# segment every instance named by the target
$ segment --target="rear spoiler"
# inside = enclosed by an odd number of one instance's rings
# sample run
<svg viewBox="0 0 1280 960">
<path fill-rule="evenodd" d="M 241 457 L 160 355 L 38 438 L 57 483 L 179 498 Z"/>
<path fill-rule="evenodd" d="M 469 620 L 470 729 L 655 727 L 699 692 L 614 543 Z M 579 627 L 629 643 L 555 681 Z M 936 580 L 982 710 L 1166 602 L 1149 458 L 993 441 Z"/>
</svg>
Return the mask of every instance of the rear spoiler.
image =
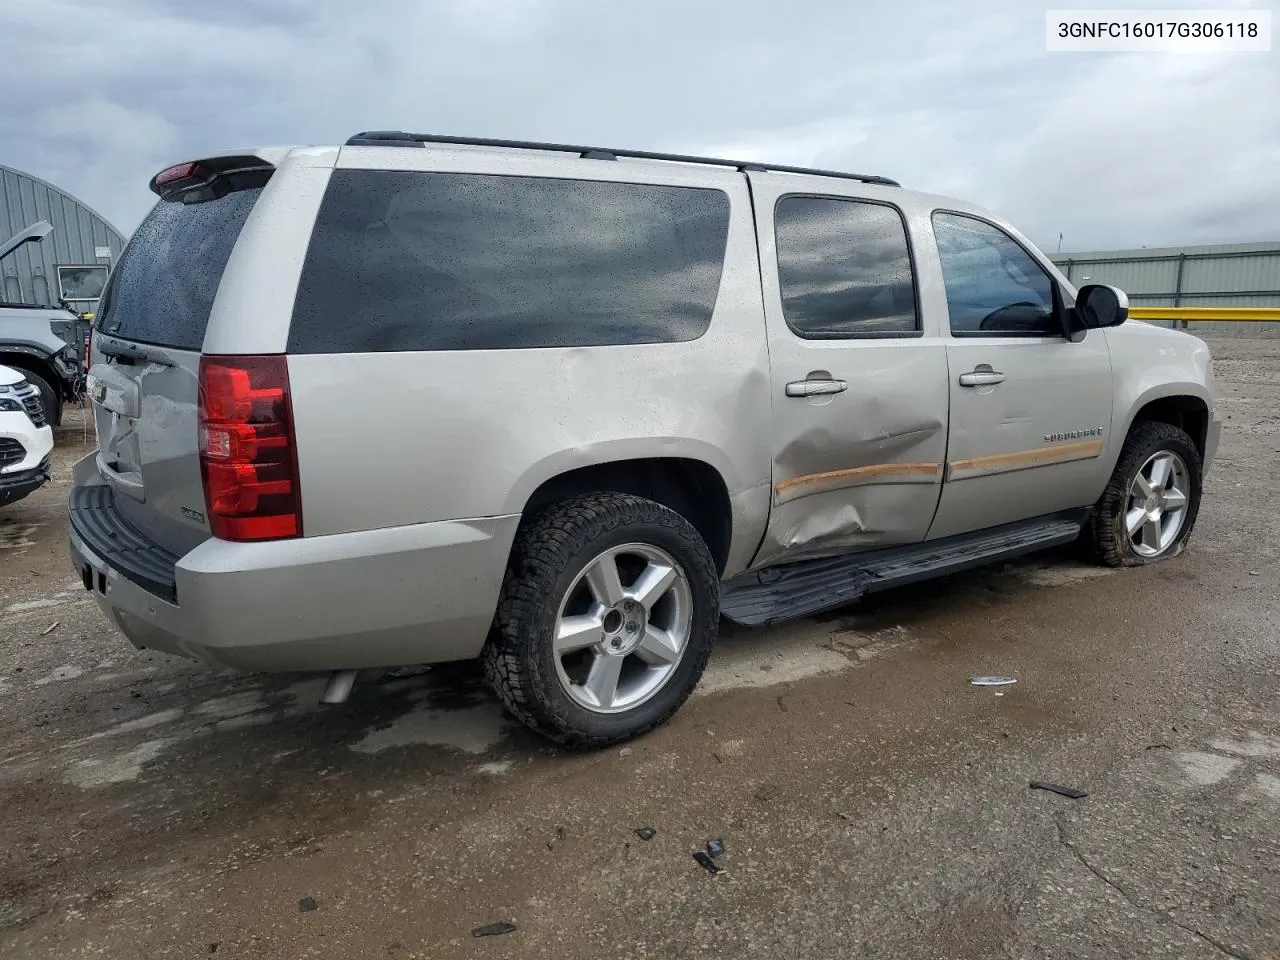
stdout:
<svg viewBox="0 0 1280 960">
<path fill-rule="evenodd" d="M 274 165 L 262 157 L 253 155 L 232 155 L 176 164 L 156 174 L 149 183 L 149 188 L 163 200 L 182 200 L 189 203 L 218 197 L 234 190 L 263 184 L 275 169 Z"/>
</svg>

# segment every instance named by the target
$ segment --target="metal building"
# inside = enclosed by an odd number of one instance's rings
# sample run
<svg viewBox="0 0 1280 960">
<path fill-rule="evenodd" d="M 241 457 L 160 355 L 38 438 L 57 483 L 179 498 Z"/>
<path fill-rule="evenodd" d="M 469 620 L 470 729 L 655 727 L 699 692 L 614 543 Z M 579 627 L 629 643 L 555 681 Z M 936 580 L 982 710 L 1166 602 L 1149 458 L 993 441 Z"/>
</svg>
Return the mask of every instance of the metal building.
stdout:
<svg viewBox="0 0 1280 960">
<path fill-rule="evenodd" d="M 1090 281 L 1118 286 L 1128 294 L 1132 307 L 1280 307 L 1280 242 L 1266 242 L 1097 252 L 1052 254 L 1051 258 L 1076 287 Z M 1277 328 L 1277 323 L 1253 324 L 1218 322 L 1201 324 L 1193 320 L 1192 326 L 1212 326 L 1219 329 Z"/>
<path fill-rule="evenodd" d="M 0 261 L 0 301 L 53 306 L 64 298 L 81 310 L 93 311 L 108 270 L 121 253 L 127 239 L 98 213 L 55 186 L 39 178 L 0 164 L 0 243 L 43 220 L 52 225 L 52 232 L 39 243 L 26 243 Z"/>
</svg>

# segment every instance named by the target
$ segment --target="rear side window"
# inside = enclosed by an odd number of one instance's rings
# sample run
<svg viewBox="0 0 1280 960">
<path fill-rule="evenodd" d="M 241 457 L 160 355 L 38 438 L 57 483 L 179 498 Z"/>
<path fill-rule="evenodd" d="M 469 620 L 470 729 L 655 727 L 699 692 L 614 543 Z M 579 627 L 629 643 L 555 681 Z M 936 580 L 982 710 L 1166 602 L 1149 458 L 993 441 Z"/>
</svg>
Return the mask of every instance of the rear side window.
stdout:
<svg viewBox="0 0 1280 960">
<path fill-rule="evenodd" d="M 1054 285 L 1046 272 L 1012 237 L 988 222 L 960 214 L 934 212 L 933 223 L 944 280 L 952 336 L 1042 337 L 1063 335 L 1055 310 Z"/>
<path fill-rule="evenodd" d="M 129 242 L 107 284 L 99 304 L 97 330 L 129 340 L 186 350 L 201 350 L 211 310 L 224 269 L 241 230 L 263 187 L 255 186 L 197 202 L 161 200 L 146 217 Z"/>
<path fill-rule="evenodd" d="M 720 190 L 622 183 L 466 174 L 338 170 L 333 175 L 318 216 L 302 272 L 289 339 L 289 352 L 316 353 L 454 350 L 585 346 L 688 341 L 703 335 L 709 325 L 721 278 L 729 218 L 729 197 Z"/>
<path fill-rule="evenodd" d="M 854 200 L 806 196 L 783 197 L 774 209 L 779 281 L 785 320 L 794 332 L 806 339 L 910 336 L 920 331 L 911 261 L 904 222 L 898 210 L 886 205 Z"/>
</svg>

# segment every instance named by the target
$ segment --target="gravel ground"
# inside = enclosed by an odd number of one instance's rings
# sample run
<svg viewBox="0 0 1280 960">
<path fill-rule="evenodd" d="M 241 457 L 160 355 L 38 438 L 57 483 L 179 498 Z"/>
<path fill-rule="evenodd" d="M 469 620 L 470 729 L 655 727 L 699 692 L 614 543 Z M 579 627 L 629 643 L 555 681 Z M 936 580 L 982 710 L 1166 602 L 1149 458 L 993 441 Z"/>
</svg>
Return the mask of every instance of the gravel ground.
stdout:
<svg viewBox="0 0 1280 960">
<path fill-rule="evenodd" d="M 88 599 L 68 567 L 63 510 L 71 463 L 90 448 L 76 409 L 59 432 L 55 483 L 0 514 L 0 812 L 0 957 L 339 958 L 859 957 L 914 958 L 1073 957 L 1280 958 L 1280 651 L 1277 628 L 1279 518 L 1264 506 L 1280 466 L 1280 339 L 1213 339 L 1227 429 L 1190 550 L 1171 563 L 1110 573 L 1056 553 L 890 593 L 834 614 L 766 630 L 728 629 L 700 691 L 667 727 L 627 747 L 582 756 L 557 750 L 509 723 L 467 665 L 363 679 L 347 706 L 321 708 L 316 677 L 231 675 L 131 648 Z M 724 840 L 723 873 L 709 874 L 690 855 L 712 837 Z M 1020 682 L 998 692 L 966 684 L 974 673 L 1013 673 Z M 1083 800 L 1027 788 L 1032 778 L 1084 788 Z M 471 930 L 501 921 L 515 931 L 475 938 Z"/>
</svg>

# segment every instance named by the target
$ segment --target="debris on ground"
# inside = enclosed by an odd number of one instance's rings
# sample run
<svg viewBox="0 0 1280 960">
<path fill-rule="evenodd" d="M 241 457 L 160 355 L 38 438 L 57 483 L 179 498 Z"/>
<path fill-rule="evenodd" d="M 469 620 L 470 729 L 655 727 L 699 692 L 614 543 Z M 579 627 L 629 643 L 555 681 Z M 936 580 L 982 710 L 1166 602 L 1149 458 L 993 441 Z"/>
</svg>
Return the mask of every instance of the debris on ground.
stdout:
<svg viewBox="0 0 1280 960">
<path fill-rule="evenodd" d="M 642 827 L 638 828 L 635 828 L 633 832 L 643 841 L 649 841 L 656 835 L 657 831 L 651 827 Z"/>
<path fill-rule="evenodd" d="M 46 636 L 54 630 L 60 625 L 60 621 L 55 621 L 47 627 L 42 631 L 41 630 L 40 636 Z"/>
<path fill-rule="evenodd" d="M 789 712 L 789 709 L 784 701 L 784 698 L 781 696 L 776 697 L 776 702 L 780 711 L 784 713 Z"/>
<path fill-rule="evenodd" d="M 633 752 L 631 747 L 625 747 L 619 750 L 619 756 L 624 758 L 631 756 Z"/>
<path fill-rule="evenodd" d="M 981 675 L 969 677 L 969 684 L 977 686 L 1001 686 L 1015 684 L 1017 681 L 1016 677 L 996 675 Z"/>
<path fill-rule="evenodd" d="M 517 929 L 515 924 L 503 921 L 499 921 L 475 928 L 471 932 L 474 938 L 502 935 L 513 932 Z"/>
<path fill-rule="evenodd" d="M 567 828 L 562 825 L 556 827 L 555 832 L 555 837 L 551 840 L 547 841 L 546 845 L 549 850 L 554 848 L 557 842 L 563 843 L 567 838 Z"/>
<path fill-rule="evenodd" d="M 299 900 L 299 908 L 300 912 L 307 912 L 316 910 L 318 906 L 317 901 L 312 897 L 306 897 Z"/>
<path fill-rule="evenodd" d="M 1088 792 L 1071 787 L 1045 782 L 1032 780 L 1029 784 L 1030 789 L 1036 789 L 1049 791 L 1073 799 L 1079 799 L 1089 796 Z"/>
<path fill-rule="evenodd" d="M 706 844 L 706 852 L 712 859 L 717 859 L 725 854 L 725 845 L 721 839 L 709 839 Z"/>
<path fill-rule="evenodd" d="M 771 784 L 763 784 L 755 791 L 754 796 L 755 799 L 762 802 L 767 802 L 778 798 L 782 792 L 778 786 Z"/>
<path fill-rule="evenodd" d="M 718 874 L 723 869 L 704 851 L 697 851 L 692 854 L 694 860 L 712 874 Z"/>
</svg>

